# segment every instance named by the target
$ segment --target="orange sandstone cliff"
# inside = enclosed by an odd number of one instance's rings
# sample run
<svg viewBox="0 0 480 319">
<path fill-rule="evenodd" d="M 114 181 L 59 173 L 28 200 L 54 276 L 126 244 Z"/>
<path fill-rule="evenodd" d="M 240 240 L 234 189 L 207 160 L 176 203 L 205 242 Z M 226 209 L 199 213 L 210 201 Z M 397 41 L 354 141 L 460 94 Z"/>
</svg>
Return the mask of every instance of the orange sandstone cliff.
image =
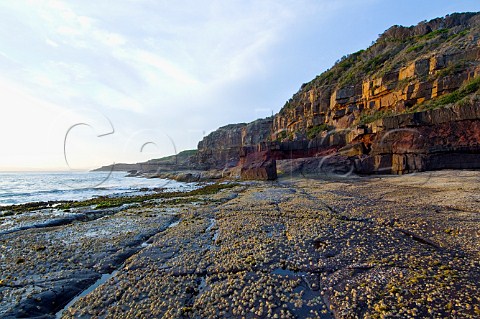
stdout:
<svg viewBox="0 0 480 319">
<path fill-rule="evenodd" d="M 457 13 L 409 27 L 394 26 L 383 33 L 370 48 L 343 57 L 333 67 L 302 86 L 274 117 L 245 124 L 231 125 L 221 128 L 203 139 L 199 144 L 195 162 L 205 169 L 229 169 L 247 179 L 276 179 L 275 161 L 281 159 L 330 157 L 328 163 L 337 162 L 347 166 L 343 170 L 361 173 L 401 173 L 444 168 L 480 168 L 480 13 Z"/>
<path fill-rule="evenodd" d="M 179 157 L 154 160 L 142 163 L 103 167 L 99 170 L 128 168 L 135 171 L 161 175 L 162 172 L 189 171 L 187 180 L 225 176 L 269 180 L 277 178 L 277 161 L 304 159 L 313 170 L 363 174 L 382 173 L 398 174 L 448 168 L 480 168 L 480 13 L 456 13 L 409 27 L 394 26 L 387 30 L 368 48 L 341 58 L 334 66 L 300 88 L 275 116 L 248 123 L 226 125 L 206 136 L 199 142 L 197 152 L 187 152 Z"/>
</svg>

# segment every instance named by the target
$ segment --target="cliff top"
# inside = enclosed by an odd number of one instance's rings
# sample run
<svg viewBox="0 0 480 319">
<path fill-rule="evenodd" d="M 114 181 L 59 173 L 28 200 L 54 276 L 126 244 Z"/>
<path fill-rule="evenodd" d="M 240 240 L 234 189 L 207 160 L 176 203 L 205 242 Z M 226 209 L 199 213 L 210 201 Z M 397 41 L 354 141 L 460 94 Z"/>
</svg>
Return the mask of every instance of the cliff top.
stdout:
<svg viewBox="0 0 480 319">
<path fill-rule="evenodd" d="M 380 77 L 406 66 L 410 62 L 427 55 L 448 53 L 464 49 L 471 43 L 469 36 L 473 36 L 477 40 L 480 28 L 480 13 L 467 12 L 450 14 L 443 18 L 436 18 L 429 21 L 424 21 L 414 26 L 407 27 L 396 25 L 388 29 L 368 48 L 345 56 L 336 62 L 334 66 L 319 75 L 311 81 L 303 84 L 300 89 L 284 106 L 280 112 L 287 108 L 291 107 L 297 96 L 314 88 L 331 86 L 331 90 L 338 88 L 354 85 L 367 77 Z"/>
</svg>

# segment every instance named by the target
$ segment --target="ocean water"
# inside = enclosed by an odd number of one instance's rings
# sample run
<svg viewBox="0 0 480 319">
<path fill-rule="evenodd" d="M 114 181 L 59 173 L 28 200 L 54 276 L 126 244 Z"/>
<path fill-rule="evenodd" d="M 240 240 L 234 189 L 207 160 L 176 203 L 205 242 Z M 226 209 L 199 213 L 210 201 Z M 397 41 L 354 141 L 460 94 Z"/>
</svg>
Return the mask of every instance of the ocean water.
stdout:
<svg viewBox="0 0 480 319">
<path fill-rule="evenodd" d="M 133 195 L 158 188 L 165 188 L 171 191 L 180 190 L 189 190 L 196 187 L 196 183 L 184 183 L 171 180 L 155 178 L 151 179 L 136 177 L 125 177 L 126 172 L 14 172 L 8 172 L 4 173 L 0 173 L 0 206 L 33 202 L 65 200 L 82 200 L 100 196 L 122 194 Z"/>
</svg>

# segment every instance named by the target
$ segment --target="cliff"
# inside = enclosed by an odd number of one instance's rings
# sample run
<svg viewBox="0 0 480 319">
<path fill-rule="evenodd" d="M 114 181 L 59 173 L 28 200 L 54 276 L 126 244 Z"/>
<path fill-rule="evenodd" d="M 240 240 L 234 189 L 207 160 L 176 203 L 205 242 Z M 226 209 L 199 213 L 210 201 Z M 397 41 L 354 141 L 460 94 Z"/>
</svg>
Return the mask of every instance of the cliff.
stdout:
<svg viewBox="0 0 480 319">
<path fill-rule="evenodd" d="M 480 99 L 478 95 L 462 104 L 452 105 L 448 107 L 389 117 L 377 120 L 368 126 L 368 133 L 360 136 L 363 141 L 367 138 L 370 142 L 369 153 L 359 152 L 356 157 L 352 157 L 356 171 L 360 173 L 387 173 L 400 174 L 421 171 L 444 169 L 457 169 L 480 168 Z M 350 147 L 359 144 L 351 143 Z"/>
<path fill-rule="evenodd" d="M 262 142 L 270 141 L 271 129 L 273 122 L 273 117 L 263 119 L 259 119 L 248 124 L 244 123 L 227 125 L 220 128 L 206 136 L 199 142 L 197 154 L 193 160 L 199 168 L 206 169 L 216 169 L 221 170 L 234 168 L 239 164 L 241 151 L 243 147 L 254 146 Z"/>
<path fill-rule="evenodd" d="M 480 135 L 478 130 L 480 85 L 480 13 L 456 13 L 445 17 L 422 22 L 412 27 L 394 26 L 383 33 L 371 47 L 341 58 L 333 67 L 302 86 L 274 117 L 263 121 L 225 126 L 207 136 L 199 143 L 196 161 L 206 169 L 230 169 L 236 166 L 244 178 L 276 179 L 275 160 L 329 156 L 329 163 L 336 156 L 340 163 L 355 166 L 354 171 L 361 173 L 403 173 L 426 169 L 480 167 L 479 148 Z M 473 118 L 464 114 L 463 109 L 468 109 Z M 438 116 L 443 118 L 441 123 L 436 120 Z M 390 133 L 398 129 L 403 133 Z M 412 143 L 407 147 L 407 140 Z"/>
<path fill-rule="evenodd" d="M 287 159 L 316 158 L 320 165 L 329 165 L 339 172 L 376 173 L 400 173 L 446 168 L 480 168 L 480 13 L 456 13 L 409 27 L 394 26 L 387 30 L 368 48 L 341 58 L 334 66 L 300 88 L 275 116 L 246 123 L 226 125 L 207 135 L 199 142 L 197 154 L 185 157 L 182 165 L 174 167 L 189 170 L 210 170 L 206 175 L 218 177 L 239 176 L 245 179 L 273 179 L 277 178 L 276 161 Z M 155 169 L 170 170 L 173 166 L 166 163 L 137 163 L 135 170 L 150 171 Z"/>
<path fill-rule="evenodd" d="M 329 70 L 323 73 L 310 82 L 303 84 L 301 88 L 285 105 L 275 117 L 273 129 L 273 138 L 280 140 L 310 139 L 330 128 L 343 129 L 370 122 L 384 116 L 422 110 L 428 101 L 457 90 L 465 83 L 478 75 L 480 71 L 480 14 L 454 14 L 410 27 L 395 26 L 384 32 L 371 47 L 344 57 Z"/>
</svg>

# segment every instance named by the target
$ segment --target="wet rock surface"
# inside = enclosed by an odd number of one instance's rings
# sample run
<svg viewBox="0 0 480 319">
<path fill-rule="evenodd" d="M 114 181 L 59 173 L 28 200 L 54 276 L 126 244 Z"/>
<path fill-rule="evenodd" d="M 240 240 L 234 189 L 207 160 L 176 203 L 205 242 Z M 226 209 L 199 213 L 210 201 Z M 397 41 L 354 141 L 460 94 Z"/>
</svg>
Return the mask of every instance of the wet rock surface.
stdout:
<svg viewBox="0 0 480 319">
<path fill-rule="evenodd" d="M 110 272 L 120 266 L 124 260 L 138 251 L 145 240 L 166 228 L 175 217 L 171 213 L 157 209 L 142 209 L 130 208 L 126 210 L 115 209 L 94 211 L 84 208 L 75 213 L 49 212 L 41 211 L 5 217 L 0 220 L 3 231 L 0 235 L 1 254 L 0 259 L 0 314 L 1 318 L 31 317 L 44 315 L 51 316 L 70 300 L 99 278 L 102 274 Z"/>
<path fill-rule="evenodd" d="M 70 291 L 78 286 L 87 287 L 105 273 L 118 269 L 107 281 L 77 301 L 61 314 L 66 318 L 154 318 L 161 317 L 184 318 L 309 318 L 443 317 L 474 318 L 480 316 L 480 171 L 441 171 L 403 176 L 321 180 L 309 179 L 284 179 L 277 182 L 249 182 L 205 196 L 201 202 L 139 205 L 93 221 L 75 223 L 64 226 L 20 231 L 0 236 L 1 254 L 0 314 L 5 317 L 41 315 L 54 316 L 53 308 L 46 303 L 59 300 L 51 297 L 53 288 L 63 286 Z M 133 247 L 134 251 L 114 262 L 115 257 Z M 144 246 L 139 239 L 147 233 L 152 235 Z"/>
</svg>

